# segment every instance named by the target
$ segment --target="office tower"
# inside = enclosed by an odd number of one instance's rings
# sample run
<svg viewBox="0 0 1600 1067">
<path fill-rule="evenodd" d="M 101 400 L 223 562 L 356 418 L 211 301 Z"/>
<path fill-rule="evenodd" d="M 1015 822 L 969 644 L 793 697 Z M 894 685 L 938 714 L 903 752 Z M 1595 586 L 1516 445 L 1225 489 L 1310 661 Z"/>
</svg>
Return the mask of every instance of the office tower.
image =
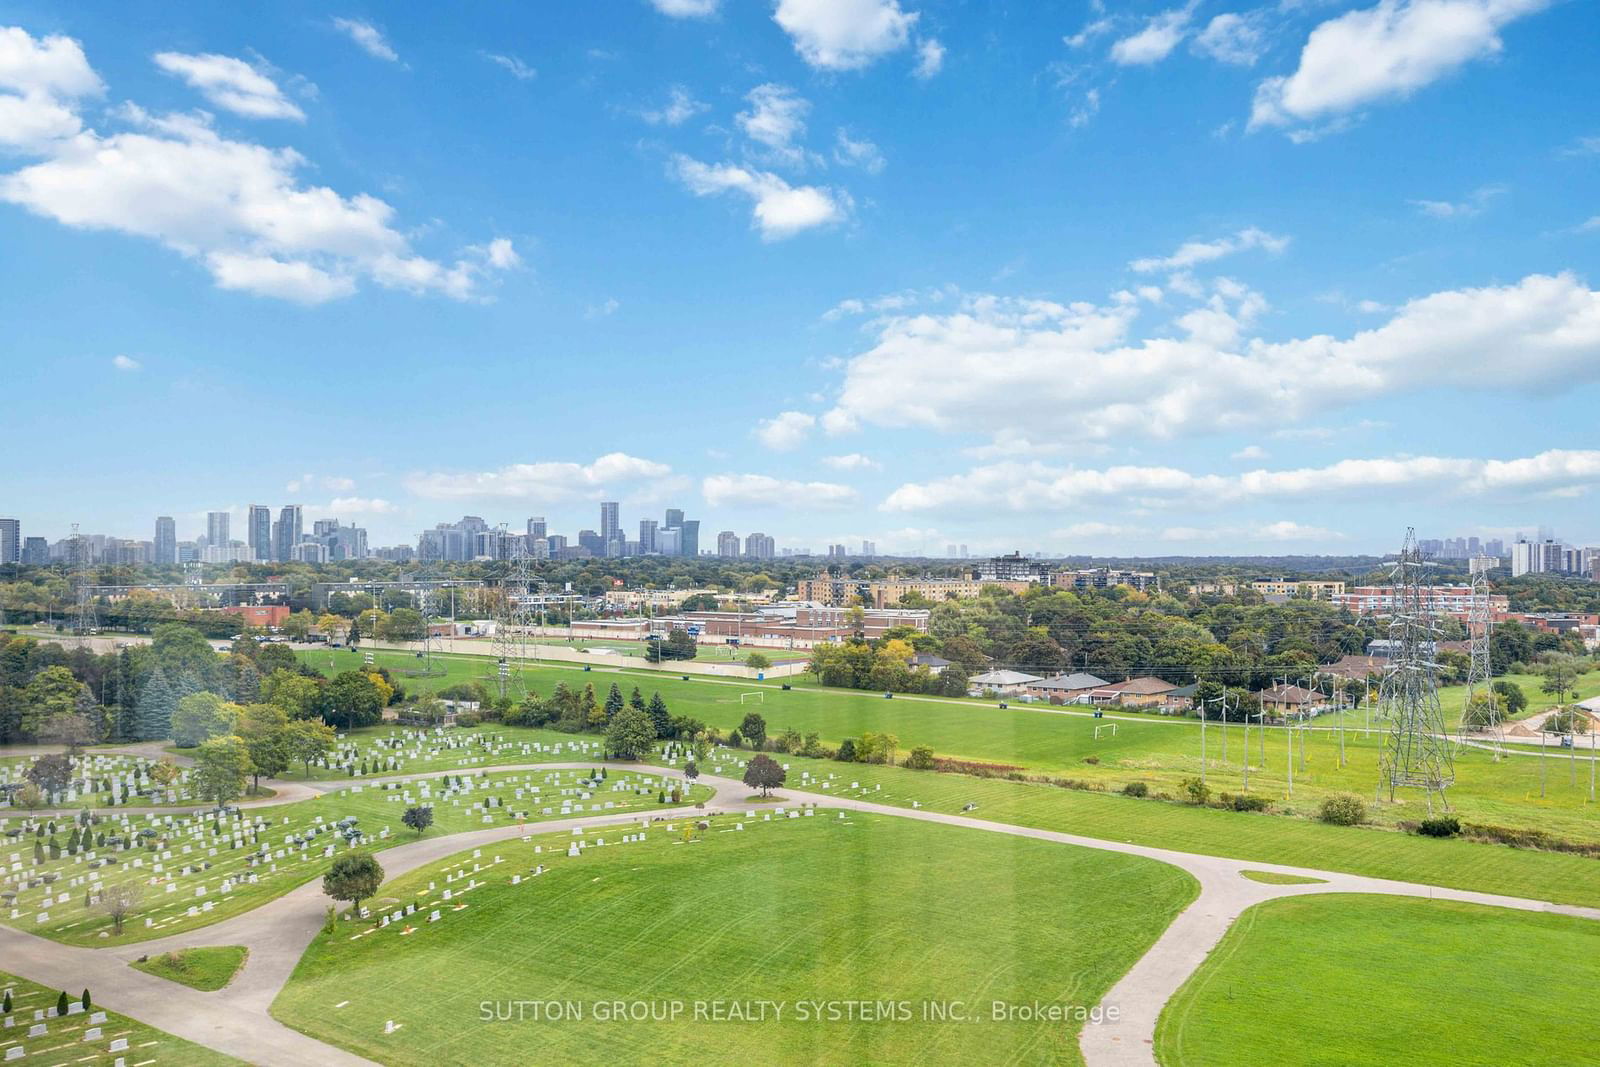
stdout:
<svg viewBox="0 0 1600 1067">
<path fill-rule="evenodd" d="M 20 520 L 13 518 L 0 518 L 0 565 L 21 563 L 21 554 L 22 538 L 20 532 Z"/>
<path fill-rule="evenodd" d="M 655 520 L 641 519 L 639 526 L 639 554 L 650 554 L 657 551 L 657 536 L 658 524 Z"/>
<path fill-rule="evenodd" d="M 177 563 L 177 543 L 174 518 L 167 516 L 160 516 L 156 519 L 153 549 L 153 562 L 157 565 L 172 565 Z"/>
<path fill-rule="evenodd" d="M 946 545 L 946 558 L 956 558 L 957 554 L 957 545 L 952 543 Z"/>
<path fill-rule="evenodd" d="M 278 522 L 274 526 L 274 559 L 281 562 L 293 560 L 293 547 L 301 542 L 303 531 L 303 508 L 299 505 L 286 505 L 280 509 Z"/>
<path fill-rule="evenodd" d="M 677 556 L 681 554 L 681 544 L 682 530 L 678 527 L 668 527 L 657 531 L 657 544 L 658 552 L 665 556 Z"/>
<path fill-rule="evenodd" d="M 670 508 L 665 510 L 665 519 L 664 524 L 665 528 L 681 528 L 683 523 L 684 513 L 681 509 L 672 509 Z"/>
<path fill-rule="evenodd" d="M 600 506 L 600 535 L 602 542 L 608 544 L 613 541 L 621 539 L 619 507 L 619 502 L 602 502 Z"/>
<path fill-rule="evenodd" d="M 43 537 L 29 536 L 24 541 L 21 553 L 21 561 L 24 565 L 35 566 L 44 566 L 49 564 L 49 547 L 47 539 Z"/>
<path fill-rule="evenodd" d="M 226 546 L 230 539 L 230 513 L 223 511 L 212 511 L 207 514 L 207 532 L 206 537 L 208 546 Z"/>
<path fill-rule="evenodd" d="M 532 517 L 527 520 L 526 532 L 530 541 L 547 538 L 547 525 L 544 517 Z"/>
<path fill-rule="evenodd" d="M 563 558 L 568 548 L 568 538 L 564 535 L 548 535 L 546 539 L 548 555 L 549 559 L 558 559 Z"/>
<path fill-rule="evenodd" d="M 684 520 L 681 527 L 680 548 L 680 554 L 687 557 L 697 557 L 699 553 L 699 542 L 698 537 L 700 524 L 699 520 Z"/>
<path fill-rule="evenodd" d="M 579 532 L 577 540 L 579 546 L 587 550 L 592 556 L 603 557 L 605 553 L 605 544 L 598 533 L 591 529 L 584 529 Z"/>
<path fill-rule="evenodd" d="M 266 561 L 273 558 L 274 550 L 272 538 L 272 522 L 270 508 L 262 505 L 250 505 L 247 512 L 247 543 L 252 558 L 258 561 Z"/>
<path fill-rule="evenodd" d="M 875 543 L 868 540 L 863 540 L 862 545 L 862 555 L 869 558 L 876 555 Z"/>
<path fill-rule="evenodd" d="M 717 541 L 717 556 L 724 558 L 734 558 L 740 556 L 740 539 L 734 531 L 723 531 L 718 534 Z"/>
</svg>

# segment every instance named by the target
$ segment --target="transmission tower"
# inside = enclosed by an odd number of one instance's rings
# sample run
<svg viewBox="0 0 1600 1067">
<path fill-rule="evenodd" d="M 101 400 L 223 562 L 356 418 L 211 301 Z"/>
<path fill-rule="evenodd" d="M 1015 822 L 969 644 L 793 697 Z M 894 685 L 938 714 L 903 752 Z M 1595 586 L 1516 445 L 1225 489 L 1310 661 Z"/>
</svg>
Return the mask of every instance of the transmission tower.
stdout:
<svg viewBox="0 0 1600 1067">
<path fill-rule="evenodd" d="M 87 540 L 79 533 L 79 524 L 73 523 L 72 528 L 74 581 L 76 597 L 76 613 L 75 632 L 80 635 L 87 635 L 98 627 L 96 608 L 90 592 L 90 575 Z"/>
<path fill-rule="evenodd" d="M 433 633 L 430 618 L 432 611 L 432 592 L 424 583 L 422 579 L 418 579 L 417 603 L 423 626 L 421 638 L 421 663 L 418 670 L 422 676 L 427 677 L 446 673 L 444 666 L 434 658 L 443 651 L 439 637 Z"/>
<path fill-rule="evenodd" d="M 1439 632 L 1433 618 L 1434 600 L 1430 575 L 1433 564 L 1424 558 L 1417 545 L 1413 529 L 1408 528 L 1399 558 L 1390 565 L 1390 581 L 1395 590 L 1394 612 L 1389 625 L 1390 652 L 1380 688 L 1380 714 L 1389 719 L 1389 733 L 1382 759 L 1380 789 L 1387 784 L 1391 801 L 1400 786 L 1425 789 L 1430 813 L 1435 792 L 1448 810 L 1443 791 L 1454 781 L 1453 765 L 1438 699 L 1435 654 Z"/>
<path fill-rule="evenodd" d="M 523 671 L 527 660 L 529 642 L 527 629 L 531 621 L 530 595 L 533 579 L 530 560 L 522 538 L 515 538 L 510 559 L 511 566 L 502 582 L 502 604 L 497 615 L 492 655 L 496 659 L 499 695 L 504 698 L 512 690 L 523 697 L 527 694 Z M 505 546 L 513 542 L 503 522 L 499 528 L 499 545 Z"/>
<path fill-rule="evenodd" d="M 1504 757 L 1502 724 L 1496 694 L 1493 689 L 1490 644 L 1493 622 L 1487 573 L 1473 561 L 1471 573 L 1471 598 L 1468 625 L 1470 648 L 1470 665 L 1460 736 L 1462 740 L 1481 739 L 1490 744 L 1495 762 Z M 1485 702 L 1486 721 L 1469 734 L 1466 714 L 1480 695 Z"/>
</svg>

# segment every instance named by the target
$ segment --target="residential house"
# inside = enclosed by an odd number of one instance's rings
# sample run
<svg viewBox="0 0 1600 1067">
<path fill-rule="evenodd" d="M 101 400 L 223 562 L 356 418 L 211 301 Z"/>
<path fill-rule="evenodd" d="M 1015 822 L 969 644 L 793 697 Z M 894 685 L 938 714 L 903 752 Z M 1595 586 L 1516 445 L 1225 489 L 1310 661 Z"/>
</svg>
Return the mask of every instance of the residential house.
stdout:
<svg viewBox="0 0 1600 1067">
<path fill-rule="evenodd" d="M 1090 703 L 1098 705 L 1114 705 L 1124 707 L 1159 707 L 1165 697 L 1179 687 L 1162 679 L 1148 676 L 1129 679 L 1094 689 L 1089 694 Z"/>
<path fill-rule="evenodd" d="M 1302 716 L 1312 714 L 1328 700 L 1324 694 L 1293 685 L 1279 685 L 1258 693 L 1263 714 L 1269 718 L 1283 719 L 1288 715 Z"/>
<path fill-rule="evenodd" d="M 1085 672 L 1077 672 L 1040 680 L 1027 687 L 1028 694 L 1055 704 L 1068 704 L 1087 703 L 1090 691 L 1110 684 L 1105 680 Z"/>
<path fill-rule="evenodd" d="M 920 667 L 926 668 L 935 675 L 943 674 L 944 669 L 951 665 L 951 661 L 942 658 L 928 653 L 920 653 L 913 656 L 909 661 L 909 665 L 914 669 Z"/>
<path fill-rule="evenodd" d="M 1000 696 L 1017 696 L 1025 693 L 1030 685 L 1043 680 L 1037 676 L 1010 670 L 996 670 L 975 676 L 969 680 L 969 693 L 973 696 L 982 696 L 988 694 Z"/>
</svg>

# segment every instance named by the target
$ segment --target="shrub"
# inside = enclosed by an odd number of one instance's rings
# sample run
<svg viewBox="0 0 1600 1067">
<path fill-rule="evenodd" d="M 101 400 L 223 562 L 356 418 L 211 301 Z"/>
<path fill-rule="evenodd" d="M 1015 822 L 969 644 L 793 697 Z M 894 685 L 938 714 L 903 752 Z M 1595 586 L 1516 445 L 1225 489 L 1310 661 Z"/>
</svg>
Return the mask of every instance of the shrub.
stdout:
<svg viewBox="0 0 1600 1067">
<path fill-rule="evenodd" d="M 1098 756 L 1091 755 L 1083 758 L 1083 762 L 1092 765 L 1097 765 L 1101 762 Z"/>
<path fill-rule="evenodd" d="M 1219 798 L 1222 805 L 1235 811 L 1246 812 L 1262 812 L 1268 810 L 1270 804 L 1266 797 L 1252 794 L 1234 794 L 1222 793 Z"/>
<path fill-rule="evenodd" d="M 911 769 L 924 770 L 931 770 L 934 766 L 933 750 L 927 746 L 916 746 L 911 749 L 905 762 L 905 766 Z"/>
<path fill-rule="evenodd" d="M 1438 837 L 1452 837 L 1458 835 L 1461 831 L 1459 820 L 1453 816 L 1440 816 L 1423 819 L 1417 826 L 1417 832 L 1423 836 Z"/>
<path fill-rule="evenodd" d="M 1148 785 L 1143 782 L 1130 782 L 1124 786 L 1122 792 L 1127 796 L 1140 798 L 1147 797 L 1149 792 Z"/>
<path fill-rule="evenodd" d="M 1209 800 L 1211 793 L 1210 787 L 1200 778 L 1186 778 L 1180 784 L 1188 801 L 1196 805 L 1205 805 Z"/>
<path fill-rule="evenodd" d="M 1336 793 L 1324 799 L 1319 808 L 1319 817 L 1321 821 L 1335 825 L 1350 826 L 1358 825 L 1366 821 L 1368 812 L 1365 802 L 1359 795 L 1351 793 Z"/>
<path fill-rule="evenodd" d="M 65 991 L 61 991 L 59 995 L 56 1007 L 58 1016 L 64 1016 L 68 1013 L 69 999 Z"/>
</svg>

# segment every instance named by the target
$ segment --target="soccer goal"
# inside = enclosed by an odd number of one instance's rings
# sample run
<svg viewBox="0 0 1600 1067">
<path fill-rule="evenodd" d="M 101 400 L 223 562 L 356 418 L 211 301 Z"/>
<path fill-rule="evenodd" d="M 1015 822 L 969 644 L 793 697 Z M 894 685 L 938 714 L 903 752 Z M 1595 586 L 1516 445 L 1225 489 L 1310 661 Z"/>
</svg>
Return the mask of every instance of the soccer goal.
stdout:
<svg viewBox="0 0 1600 1067">
<path fill-rule="evenodd" d="M 764 704 L 764 692 L 758 691 L 746 692 L 740 694 L 740 702 L 742 706 L 748 699 L 753 698 L 756 702 Z"/>
<path fill-rule="evenodd" d="M 1115 737 L 1117 730 L 1118 723 L 1108 723 L 1094 726 L 1094 739 L 1098 741 L 1101 737 L 1102 731 L 1109 731 L 1111 736 Z"/>
</svg>

